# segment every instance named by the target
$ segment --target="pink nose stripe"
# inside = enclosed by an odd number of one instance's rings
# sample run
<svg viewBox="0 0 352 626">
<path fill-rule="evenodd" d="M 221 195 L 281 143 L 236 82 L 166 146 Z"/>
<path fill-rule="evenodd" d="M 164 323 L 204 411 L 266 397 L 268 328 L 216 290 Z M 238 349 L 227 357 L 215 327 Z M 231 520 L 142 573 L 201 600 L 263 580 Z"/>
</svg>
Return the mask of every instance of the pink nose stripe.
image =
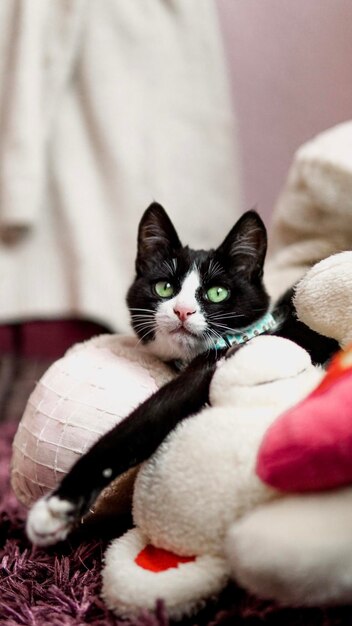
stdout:
<svg viewBox="0 0 352 626">
<path fill-rule="evenodd" d="M 196 312 L 195 310 L 189 307 L 184 307 L 178 306 L 174 308 L 174 312 L 182 322 L 184 321 L 190 316 Z"/>
</svg>

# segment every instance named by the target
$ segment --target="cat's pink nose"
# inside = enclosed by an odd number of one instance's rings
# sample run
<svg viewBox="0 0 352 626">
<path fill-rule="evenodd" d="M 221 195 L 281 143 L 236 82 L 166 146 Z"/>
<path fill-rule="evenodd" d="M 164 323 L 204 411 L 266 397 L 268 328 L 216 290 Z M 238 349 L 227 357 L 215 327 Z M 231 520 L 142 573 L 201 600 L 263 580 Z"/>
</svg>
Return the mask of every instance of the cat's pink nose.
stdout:
<svg viewBox="0 0 352 626">
<path fill-rule="evenodd" d="M 185 306 L 182 306 L 178 305 L 180 306 L 175 306 L 174 311 L 175 314 L 177 315 L 181 322 L 185 322 L 187 318 L 196 312 L 193 308 Z"/>
</svg>

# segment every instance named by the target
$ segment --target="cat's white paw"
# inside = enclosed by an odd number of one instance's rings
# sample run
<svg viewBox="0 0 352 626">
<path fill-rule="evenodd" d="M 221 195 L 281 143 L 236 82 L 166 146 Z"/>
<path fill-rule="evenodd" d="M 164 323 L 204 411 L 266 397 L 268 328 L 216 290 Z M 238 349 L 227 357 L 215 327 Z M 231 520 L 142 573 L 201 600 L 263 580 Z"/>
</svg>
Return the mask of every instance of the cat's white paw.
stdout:
<svg viewBox="0 0 352 626">
<path fill-rule="evenodd" d="M 54 544 L 66 538 L 72 527 L 72 518 L 70 514 L 74 509 L 74 505 L 69 501 L 60 499 L 56 496 L 50 496 L 39 499 L 33 506 L 28 515 L 26 527 L 27 536 L 34 545 L 41 546 L 46 546 Z"/>
</svg>

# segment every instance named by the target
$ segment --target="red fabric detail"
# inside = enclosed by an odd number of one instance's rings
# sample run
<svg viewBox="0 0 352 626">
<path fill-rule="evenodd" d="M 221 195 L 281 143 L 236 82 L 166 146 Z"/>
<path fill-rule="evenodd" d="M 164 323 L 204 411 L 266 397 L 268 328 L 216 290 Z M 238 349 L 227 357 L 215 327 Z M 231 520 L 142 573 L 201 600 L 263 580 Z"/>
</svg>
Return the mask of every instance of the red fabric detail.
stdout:
<svg viewBox="0 0 352 626">
<path fill-rule="evenodd" d="M 349 374 L 350 370 L 352 370 L 352 343 L 345 350 L 340 352 L 333 358 L 325 376 L 318 387 L 313 393 L 313 395 L 318 394 L 330 387 L 337 379 Z"/>
<path fill-rule="evenodd" d="M 76 343 L 84 341 L 94 336 L 108 331 L 102 326 L 90 321 L 70 319 L 72 320 L 45 320 L 28 322 L 21 324 L 22 330 L 21 337 L 22 335 L 21 349 L 22 355 L 31 357 L 36 356 L 43 356 L 49 358 L 60 358 L 66 351 L 66 350 Z"/>
<path fill-rule="evenodd" d="M 140 567 L 147 570 L 157 573 L 173 568 L 177 568 L 180 564 L 195 561 L 196 556 L 186 557 L 180 556 L 174 553 L 154 546 L 148 543 L 147 546 L 139 553 L 135 559 L 135 563 Z"/>
<path fill-rule="evenodd" d="M 9 324 L 0 326 L 0 355 L 11 353 L 14 353 L 16 350 L 15 345 L 16 347 L 15 339 L 13 331 L 13 326 Z"/>
<path fill-rule="evenodd" d="M 304 400 L 280 416 L 266 432 L 258 453 L 256 471 L 261 480 L 280 490 L 302 492 L 340 487 L 352 483 L 352 369 L 351 365 L 352 355 L 352 345 L 348 350 L 338 355 L 331 364 L 326 376 L 317 389 Z"/>
<path fill-rule="evenodd" d="M 15 353 L 20 357 L 56 359 L 61 357 L 73 344 L 87 340 L 92 337 L 109 331 L 101 325 L 85 320 L 70 319 L 66 320 L 46 320 L 30 321 L 16 324 L 0 325 L 0 354 L 9 353 Z"/>
</svg>

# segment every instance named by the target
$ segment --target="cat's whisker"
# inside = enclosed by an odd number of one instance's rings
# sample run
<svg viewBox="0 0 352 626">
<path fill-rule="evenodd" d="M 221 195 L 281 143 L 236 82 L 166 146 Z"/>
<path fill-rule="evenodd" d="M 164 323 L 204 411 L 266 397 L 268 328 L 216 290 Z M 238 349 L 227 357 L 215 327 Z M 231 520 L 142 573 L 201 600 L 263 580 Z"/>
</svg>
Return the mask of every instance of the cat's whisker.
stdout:
<svg viewBox="0 0 352 626">
<path fill-rule="evenodd" d="M 210 353 L 213 348 L 213 343 L 210 337 L 206 337 L 207 345 L 207 353 L 210 354 Z"/>
<path fill-rule="evenodd" d="M 220 334 L 216 331 L 214 329 L 210 328 L 209 331 L 209 338 L 211 342 L 211 348 L 209 349 L 215 349 L 217 355 L 217 349 L 218 351 L 217 345 L 217 341 L 222 338 Z"/>
<path fill-rule="evenodd" d="M 133 325 L 134 328 L 151 328 L 155 327 L 155 324 L 153 320 L 144 321 L 142 320 L 140 321 L 136 321 Z"/>
<path fill-rule="evenodd" d="M 213 347 L 213 343 L 209 334 L 208 331 L 205 331 L 204 335 L 205 343 L 206 341 L 207 353 L 209 354 L 211 350 Z"/>
<path fill-rule="evenodd" d="M 210 326 L 217 325 L 223 325 L 227 326 L 231 323 L 232 326 L 241 327 L 244 325 L 239 322 L 235 323 L 236 322 L 231 320 L 231 319 L 226 318 L 224 319 L 218 320 L 214 319 L 212 320 L 208 320 L 208 322 Z"/>
<path fill-rule="evenodd" d="M 225 313 L 222 313 L 218 314 L 208 314 L 208 318 L 211 319 L 216 319 L 233 318 L 237 318 L 244 317 L 244 314 Z"/>
<path fill-rule="evenodd" d="M 131 318 L 134 321 L 144 321 L 142 320 L 148 321 L 154 319 L 155 317 L 151 315 L 132 315 Z"/>
<path fill-rule="evenodd" d="M 228 324 L 231 322 L 232 324 L 236 323 L 237 326 L 243 326 L 243 322 L 240 321 L 239 318 L 233 317 L 215 317 L 211 318 L 208 318 L 209 323 L 212 324 Z"/>
<path fill-rule="evenodd" d="M 148 332 L 152 333 L 155 329 L 150 326 L 151 327 L 140 327 L 135 329 L 135 332 L 138 336 L 139 338 L 144 332 Z"/>
<path fill-rule="evenodd" d="M 234 323 L 230 318 L 227 318 L 219 320 L 213 319 L 214 320 L 209 320 L 209 325 L 211 326 L 215 326 L 219 328 L 227 329 L 231 330 L 241 328 L 245 327 L 244 326 L 244 325 L 240 323 Z M 231 327 L 230 328 L 229 323 L 231 323 Z"/>
<path fill-rule="evenodd" d="M 212 349 L 215 347 L 216 350 L 216 344 L 218 339 L 221 339 L 221 334 L 216 331 L 212 328 L 208 328 L 205 332 L 206 336 L 206 338 L 208 338 L 211 345 L 210 346 L 211 350 Z"/>
<path fill-rule="evenodd" d="M 137 343 L 137 346 L 150 334 L 154 331 L 153 330 L 152 328 L 151 330 L 149 330 L 144 334 L 142 336 Z"/>
<path fill-rule="evenodd" d="M 150 313 L 135 313 L 131 314 L 131 316 L 132 319 L 154 319 L 155 317 L 155 315 Z"/>
<path fill-rule="evenodd" d="M 154 317 L 135 317 L 131 318 L 132 322 L 138 324 L 145 322 L 147 324 L 154 321 Z"/>
<path fill-rule="evenodd" d="M 154 323 L 150 322 L 146 323 L 145 321 L 144 323 L 140 322 L 141 323 L 134 324 L 134 328 L 139 330 L 137 331 L 141 332 L 147 329 L 152 329 L 155 327 Z"/>
<path fill-rule="evenodd" d="M 220 337 L 220 334 L 211 326 L 209 326 L 207 330 L 210 334 L 214 335 L 218 335 L 216 336 Z"/>
<path fill-rule="evenodd" d="M 226 322 L 225 324 L 226 320 L 217 321 L 215 320 L 211 320 L 211 325 L 228 328 L 229 327 L 227 323 Z"/>
<path fill-rule="evenodd" d="M 138 321 L 140 320 L 143 321 L 143 320 L 147 321 L 154 320 L 155 318 L 155 316 L 149 315 L 138 315 L 134 316 L 131 316 L 131 319 Z"/>
<path fill-rule="evenodd" d="M 210 323 L 215 322 L 223 322 L 227 323 L 229 322 L 236 321 L 237 324 L 243 325 L 243 324 L 238 317 L 234 316 L 220 317 L 222 318 L 216 317 L 210 318 L 208 315 L 208 319 Z"/>
<path fill-rule="evenodd" d="M 139 317 L 135 318 L 131 318 L 131 321 L 134 328 L 135 328 L 141 325 L 155 325 L 155 318 L 153 317 L 148 317 L 146 318 L 142 317 Z"/>
<path fill-rule="evenodd" d="M 238 330 L 231 327 L 230 327 L 226 325 L 215 323 L 213 323 L 213 325 L 220 329 L 222 332 L 227 331 L 231 333 L 232 333 L 236 330 Z"/>
</svg>

